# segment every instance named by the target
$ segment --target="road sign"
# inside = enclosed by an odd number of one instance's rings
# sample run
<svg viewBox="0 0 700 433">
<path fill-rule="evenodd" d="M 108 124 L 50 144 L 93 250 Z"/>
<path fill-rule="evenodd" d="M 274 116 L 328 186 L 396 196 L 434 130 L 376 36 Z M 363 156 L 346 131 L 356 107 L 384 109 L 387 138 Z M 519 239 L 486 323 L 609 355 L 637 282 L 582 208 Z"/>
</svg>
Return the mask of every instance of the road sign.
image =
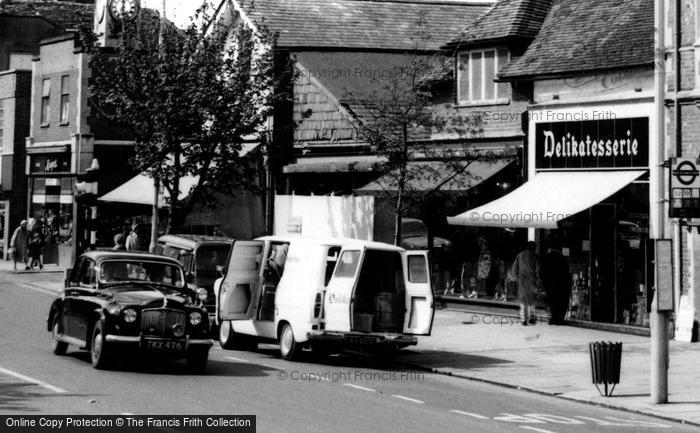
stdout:
<svg viewBox="0 0 700 433">
<path fill-rule="evenodd" d="M 669 210 L 671 218 L 700 218 L 700 159 L 696 158 L 671 158 L 670 183 L 670 195 L 671 203 Z"/>
</svg>

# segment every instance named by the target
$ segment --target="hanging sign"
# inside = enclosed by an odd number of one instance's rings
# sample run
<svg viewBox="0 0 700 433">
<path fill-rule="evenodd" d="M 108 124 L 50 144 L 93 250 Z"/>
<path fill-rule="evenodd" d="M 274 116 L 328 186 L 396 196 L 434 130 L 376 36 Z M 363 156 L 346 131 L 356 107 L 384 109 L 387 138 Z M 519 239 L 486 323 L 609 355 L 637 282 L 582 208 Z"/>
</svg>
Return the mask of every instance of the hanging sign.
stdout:
<svg viewBox="0 0 700 433">
<path fill-rule="evenodd" d="M 670 218 L 700 218 L 700 159 L 696 158 L 672 158 L 670 165 L 670 192 L 671 204 L 669 208 Z"/>
</svg>

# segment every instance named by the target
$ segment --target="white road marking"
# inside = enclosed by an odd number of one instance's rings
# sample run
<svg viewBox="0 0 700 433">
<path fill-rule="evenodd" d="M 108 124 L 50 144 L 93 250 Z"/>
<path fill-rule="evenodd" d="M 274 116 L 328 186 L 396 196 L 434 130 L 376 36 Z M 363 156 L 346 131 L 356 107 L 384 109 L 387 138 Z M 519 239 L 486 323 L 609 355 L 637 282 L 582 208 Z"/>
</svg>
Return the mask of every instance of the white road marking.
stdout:
<svg viewBox="0 0 700 433">
<path fill-rule="evenodd" d="M 32 284 L 26 283 L 14 283 L 17 285 L 23 288 L 54 296 L 56 296 L 60 295 L 61 291 L 62 290 L 57 290 L 55 291 L 48 289 L 38 287 Z"/>
<path fill-rule="evenodd" d="M 0 372 L 28 382 L 35 384 L 53 392 L 58 393 L 67 393 L 68 391 L 42 381 L 7 369 L 0 367 Z"/>
<path fill-rule="evenodd" d="M 489 417 L 474 413 L 462 411 L 460 410 L 450 410 L 450 412 L 463 415 L 468 416 L 479 419 L 490 419 Z"/>
<path fill-rule="evenodd" d="M 285 369 L 279 367 L 261 363 L 252 360 L 248 360 L 246 359 L 233 357 L 229 356 L 225 356 L 224 358 L 235 362 L 250 364 L 257 365 L 271 369 L 279 370 L 283 370 Z"/>
<path fill-rule="evenodd" d="M 537 428 L 529 426 L 519 426 L 520 428 L 525 429 L 526 429 L 540 433 L 555 433 L 555 432 L 548 430 Z"/>
<path fill-rule="evenodd" d="M 127 416 L 132 416 L 136 414 L 134 414 L 129 412 L 125 412 L 120 415 Z"/>
<path fill-rule="evenodd" d="M 343 386 L 346 386 L 360 390 L 366 391 L 369 392 L 376 392 L 376 390 L 371 388 L 364 387 L 362 386 L 349 383 L 343 383 Z"/>
<path fill-rule="evenodd" d="M 399 395 L 392 395 L 392 397 L 396 397 L 394 398 L 400 399 L 418 404 L 423 404 L 426 402 L 419 400 L 415 399 Z"/>
</svg>

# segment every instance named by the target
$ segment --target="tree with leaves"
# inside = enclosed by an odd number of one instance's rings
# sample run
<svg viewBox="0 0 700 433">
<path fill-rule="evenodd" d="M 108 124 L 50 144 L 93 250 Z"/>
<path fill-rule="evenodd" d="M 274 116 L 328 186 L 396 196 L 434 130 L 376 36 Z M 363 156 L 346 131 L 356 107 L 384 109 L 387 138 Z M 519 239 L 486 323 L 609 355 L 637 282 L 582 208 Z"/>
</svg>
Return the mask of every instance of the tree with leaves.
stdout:
<svg viewBox="0 0 700 433">
<path fill-rule="evenodd" d="M 117 42 L 115 48 L 101 48 L 92 30 L 81 30 L 82 41 L 90 55 L 89 64 L 92 75 L 90 89 L 92 106 L 100 116 L 127 127 L 133 132 L 136 152 L 130 163 L 136 170 L 146 173 L 167 191 L 167 205 L 169 212 L 169 231 L 177 231 L 196 205 L 216 205 L 219 194 L 234 194 L 237 190 L 251 188 L 254 177 L 249 164 L 239 155 L 246 136 L 267 136 L 262 132 L 275 101 L 273 65 L 272 50 L 275 40 L 263 28 L 254 33 L 241 26 L 233 28 L 214 19 L 214 8 L 206 1 L 185 29 L 176 28 L 153 11 L 145 9 L 132 21 L 116 23 L 113 30 Z M 190 190 L 180 195 L 182 181 L 186 176 L 197 180 Z"/>
<path fill-rule="evenodd" d="M 343 100 L 347 109 L 355 114 L 358 133 L 374 146 L 381 162 L 374 166 L 379 179 L 372 184 L 384 202 L 393 203 L 395 229 L 393 242 L 398 246 L 401 241 L 401 219 L 408 210 L 424 203 L 443 188 L 452 188 L 457 184 L 475 180 L 469 171 L 469 165 L 476 161 L 491 161 L 497 156 L 492 153 L 473 149 L 470 139 L 479 136 L 482 131 L 482 118 L 477 115 L 460 115 L 458 109 L 448 104 L 437 103 L 433 85 L 449 75 L 455 62 L 441 54 L 430 53 L 421 48 L 430 37 L 421 31 L 421 21 L 418 20 L 414 37 L 414 51 L 405 53 L 402 63 L 393 66 L 388 73 L 374 75 L 367 87 L 371 92 L 349 92 Z M 433 139 L 437 133 L 444 137 L 440 140 Z M 444 136 L 453 137 L 445 141 Z"/>
</svg>

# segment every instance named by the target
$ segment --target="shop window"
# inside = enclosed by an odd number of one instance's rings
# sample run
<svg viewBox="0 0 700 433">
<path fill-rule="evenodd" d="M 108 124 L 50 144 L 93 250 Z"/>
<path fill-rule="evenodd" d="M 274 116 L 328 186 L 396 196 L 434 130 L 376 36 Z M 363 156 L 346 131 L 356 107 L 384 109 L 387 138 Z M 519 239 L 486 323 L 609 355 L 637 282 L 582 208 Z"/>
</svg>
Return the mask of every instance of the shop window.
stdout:
<svg viewBox="0 0 700 433">
<path fill-rule="evenodd" d="M 459 104 L 486 103 L 508 103 L 507 83 L 497 83 L 495 79 L 499 70 L 508 63 L 508 51 L 504 49 L 488 49 L 486 50 L 477 50 L 459 53 L 457 60 L 457 98 Z"/>
<path fill-rule="evenodd" d="M 60 124 L 68 124 L 69 110 L 70 106 L 69 83 L 69 76 L 61 76 L 61 88 L 60 111 Z"/>
<path fill-rule="evenodd" d="M 49 122 L 49 112 L 50 100 L 50 79 L 44 79 L 42 82 L 42 90 L 41 105 L 40 120 L 41 126 L 48 126 Z"/>
</svg>

